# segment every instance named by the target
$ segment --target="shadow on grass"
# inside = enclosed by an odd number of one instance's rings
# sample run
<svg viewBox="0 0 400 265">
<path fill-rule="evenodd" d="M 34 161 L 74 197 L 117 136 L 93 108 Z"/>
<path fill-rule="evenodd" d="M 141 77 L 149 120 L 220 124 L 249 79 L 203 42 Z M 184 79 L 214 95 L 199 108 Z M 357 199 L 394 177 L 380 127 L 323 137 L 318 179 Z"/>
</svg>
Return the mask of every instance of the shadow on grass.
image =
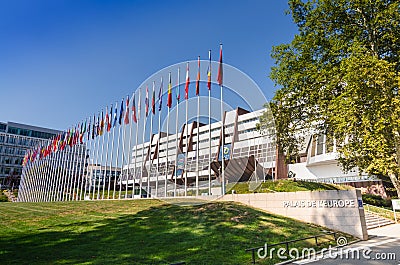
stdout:
<svg viewBox="0 0 400 265">
<path fill-rule="evenodd" d="M 246 248 L 262 245 L 266 242 L 273 243 L 307 236 L 320 233 L 322 228 L 314 226 L 308 226 L 304 223 L 278 216 L 272 215 L 233 203 L 211 203 L 202 205 L 183 207 L 172 205 L 163 205 L 146 209 L 135 214 L 123 214 L 117 217 L 105 215 L 94 220 L 86 221 L 76 221 L 80 219 L 62 219 L 58 222 L 53 218 L 45 230 L 29 230 L 0 237 L 0 264 L 168 264 L 185 260 L 189 264 L 250 264 L 251 258 L 250 254 L 245 252 Z M 276 262 L 268 260 L 265 264 L 272 264 Z"/>
</svg>

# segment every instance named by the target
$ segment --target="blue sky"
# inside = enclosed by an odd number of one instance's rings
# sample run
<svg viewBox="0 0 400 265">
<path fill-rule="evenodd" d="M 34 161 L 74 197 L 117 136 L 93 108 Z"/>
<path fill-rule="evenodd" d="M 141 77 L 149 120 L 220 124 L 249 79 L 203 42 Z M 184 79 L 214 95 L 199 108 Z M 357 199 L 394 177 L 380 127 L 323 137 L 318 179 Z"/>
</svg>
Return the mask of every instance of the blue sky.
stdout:
<svg viewBox="0 0 400 265">
<path fill-rule="evenodd" d="M 263 0 L 236 1 L 222 0 L 206 0 L 198 1 L 176 0 L 165 1 L 159 0 L 123 1 L 55 0 L 0 0 L 0 121 L 11 121 L 64 130 L 134 91 L 141 83 L 154 73 L 167 66 L 181 62 L 196 59 L 199 54 L 202 59 L 207 59 L 210 48 L 214 60 L 218 60 L 219 42 L 224 43 L 224 62 L 240 69 L 254 80 L 266 95 L 267 99 L 271 99 L 276 88 L 268 77 L 273 62 L 270 56 L 272 46 L 290 42 L 296 32 L 296 28 L 290 16 L 284 14 L 288 7 L 286 0 L 267 1 Z"/>
</svg>

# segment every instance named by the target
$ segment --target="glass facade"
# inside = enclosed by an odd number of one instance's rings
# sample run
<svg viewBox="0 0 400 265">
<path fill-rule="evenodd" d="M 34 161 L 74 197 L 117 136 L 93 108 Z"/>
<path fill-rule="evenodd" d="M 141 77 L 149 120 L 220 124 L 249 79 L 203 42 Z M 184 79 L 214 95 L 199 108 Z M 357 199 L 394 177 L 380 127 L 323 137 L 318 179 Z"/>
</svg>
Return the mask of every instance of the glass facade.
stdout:
<svg viewBox="0 0 400 265">
<path fill-rule="evenodd" d="M 17 187 L 22 171 L 22 162 L 26 151 L 39 144 L 45 143 L 50 138 L 56 135 L 58 131 L 26 125 L 19 126 L 13 122 L 11 126 L 9 123 L 0 123 L 0 184 L 9 187 Z"/>
</svg>

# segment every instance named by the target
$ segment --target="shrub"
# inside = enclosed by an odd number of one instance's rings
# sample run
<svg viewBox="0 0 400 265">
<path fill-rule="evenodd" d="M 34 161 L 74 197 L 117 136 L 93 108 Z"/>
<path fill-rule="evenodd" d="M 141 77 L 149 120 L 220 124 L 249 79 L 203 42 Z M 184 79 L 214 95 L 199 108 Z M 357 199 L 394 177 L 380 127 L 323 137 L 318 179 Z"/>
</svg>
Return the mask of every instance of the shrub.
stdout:
<svg viewBox="0 0 400 265">
<path fill-rule="evenodd" d="M 385 199 L 378 195 L 367 194 L 363 194 L 362 196 L 363 202 L 368 204 L 376 206 L 381 207 L 391 208 L 392 204 L 391 205 L 391 200 Z"/>
</svg>

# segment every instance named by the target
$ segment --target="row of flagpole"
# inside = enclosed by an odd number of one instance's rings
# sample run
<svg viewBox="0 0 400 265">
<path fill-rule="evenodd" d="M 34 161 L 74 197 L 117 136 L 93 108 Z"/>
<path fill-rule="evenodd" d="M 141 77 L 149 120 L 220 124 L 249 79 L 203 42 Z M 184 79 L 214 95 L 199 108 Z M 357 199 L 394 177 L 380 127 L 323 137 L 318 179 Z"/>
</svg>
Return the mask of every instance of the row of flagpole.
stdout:
<svg viewBox="0 0 400 265">
<path fill-rule="evenodd" d="M 127 95 L 125 108 L 122 98 L 118 119 L 118 102 L 111 106 L 109 112 L 107 106 L 105 117 L 103 111 L 96 116 L 91 117 L 50 139 L 46 143 L 33 148 L 26 153 L 23 163 L 23 169 L 19 201 L 57 201 L 91 199 L 121 199 L 124 180 L 126 180 L 124 198 L 128 198 L 129 180 L 133 184 L 132 198 L 135 194 L 135 183 L 139 180 L 139 196 L 142 197 L 143 171 L 146 166 L 145 153 L 145 141 L 146 119 L 150 114 L 149 149 L 151 153 L 153 134 L 153 120 L 156 114 L 155 81 L 153 81 L 151 110 L 149 114 L 149 93 L 146 85 L 145 112 L 141 120 L 141 89 L 138 90 L 139 98 L 136 110 L 135 91 L 130 99 Z M 160 159 L 161 127 L 163 84 L 162 76 L 158 97 L 159 106 L 158 117 L 158 134 L 156 150 L 157 154 L 149 157 L 150 165 L 147 176 L 146 193 L 150 195 L 150 178 L 152 174 L 153 158 L 157 158 L 157 169 L 154 195 L 159 196 Z M 168 87 L 166 145 L 166 156 L 164 190 L 163 195 L 167 197 L 168 179 L 170 168 L 169 153 L 169 127 L 170 109 L 172 105 L 172 86 L 171 73 L 169 73 Z M 197 133 L 196 152 L 196 195 L 199 195 L 199 134 L 200 112 L 200 57 L 198 57 L 198 68 L 196 84 L 197 110 L 196 129 Z M 222 141 L 220 146 L 223 162 L 224 133 L 222 45 L 220 45 L 220 56 L 217 82 L 221 90 L 221 129 Z M 185 125 L 185 159 L 188 159 L 189 146 L 188 107 L 190 76 L 189 78 L 189 63 L 187 63 L 185 86 L 185 108 L 186 112 Z M 211 49 L 209 55 L 209 65 L 207 71 L 209 139 L 209 164 L 212 160 L 211 138 Z M 180 151 L 178 141 L 178 128 L 180 93 L 180 69 L 178 68 L 176 104 L 176 137 L 175 172 L 177 169 L 178 155 Z M 140 163 L 137 167 L 139 124 L 142 119 L 142 151 Z M 184 195 L 187 196 L 188 178 L 188 166 L 185 162 L 184 169 Z M 136 123 L 135 138 L 135 149 L 132 148 L 132 122 Z M 208 193 L 211 194 L 211 167 L 208 165 Z M 128 155 L 125 150 L 126 140 L 126 130 L 129 123 Z M 224 163 L 222 162 L 221 180 L 223 194 L 225 190 L 223 174 L 224 170 Z M 174 179 L 174 197 L 177 192 L 177 178 Z M 131 153 L 134 149 L 134 158 L 131 162 Z M 117 141 L 115 146 L 116 129 L 118 130 Z M 122 153 L 118 154 L 122 145 Z M 109 149 L 111 139 L 111 152 Z"/>
</svg>

